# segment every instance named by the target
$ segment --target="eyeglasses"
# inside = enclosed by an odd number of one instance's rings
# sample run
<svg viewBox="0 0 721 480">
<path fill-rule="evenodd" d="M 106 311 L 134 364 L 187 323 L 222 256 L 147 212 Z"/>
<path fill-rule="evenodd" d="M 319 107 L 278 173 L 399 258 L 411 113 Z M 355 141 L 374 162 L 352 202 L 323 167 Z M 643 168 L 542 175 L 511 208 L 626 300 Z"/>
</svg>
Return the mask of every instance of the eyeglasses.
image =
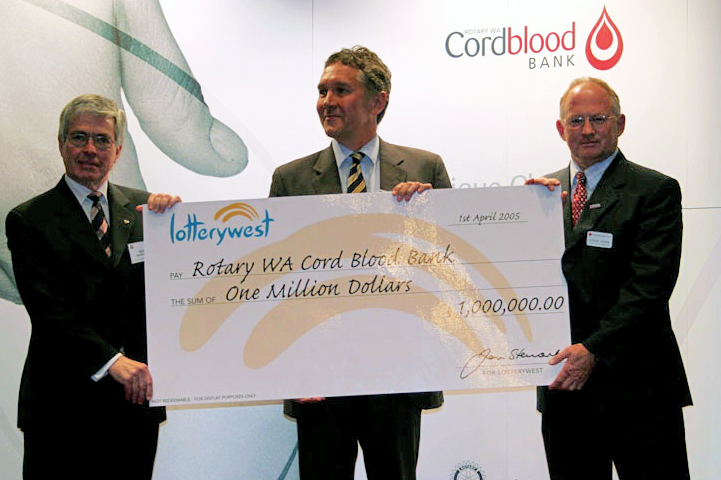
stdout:
<svg viewBox="0 0 721 480">
<path fill-rule="evenodd" d="M 605 126 L 609 121 L 611 119 L 617 117 L 614 115 L 610 116 L 604 115 L 591 115 L 589 116 L 576 116 L 568 118 L 565 122 L 566 126 L 570 128 L 575 130 L 583 128 L 587 117 L 592 127 L 596 128 Z"/>
<path fill-rule="evenodd" d="M 116 142 L 105 134 L 90 134 L 83 132 L 73 132 L 68 137 L 68 141 L 74 146 L 78 148 L 83 148 L 88 144 L 88 140 L 92 138 L 94 146 L 99 150 L 107 150 Z"/>
</svg>

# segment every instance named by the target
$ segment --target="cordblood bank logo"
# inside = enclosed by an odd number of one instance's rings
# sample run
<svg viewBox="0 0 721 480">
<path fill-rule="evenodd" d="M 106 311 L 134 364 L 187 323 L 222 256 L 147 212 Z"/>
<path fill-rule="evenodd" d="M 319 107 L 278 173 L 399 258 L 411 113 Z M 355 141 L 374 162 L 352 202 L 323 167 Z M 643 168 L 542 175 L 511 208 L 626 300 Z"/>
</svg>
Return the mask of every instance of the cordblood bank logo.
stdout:
<svg viewBox="0 0 721 480">
<path fill-rule="evenodd" d="M 489 54 L 500 56 L 507 54 L 513 55 L 526 54 L 553 54 L 564 51 L 568 52 L 575 50 L 576 24 L 572 21 L 570 30 L 559 33 L 555 32 L 545 33 L 536 32 L 528 26 L 524 26 L 520 31 L 512 27 L 464 30 L 464 33 L 456 31 L 449 34 L 446 39 L 445 48 L 448 55 L 454 58 L 485 56 Z M 565 58 L 568 65 L 573 65 L 573 53 Z M 496 37 L 487 36 L 479 38 L 475 35 L 500 33 Z M 563 55 L 559 55 L 560 63 L 563 64 Z M 532 64 L 536 63 L 534 58 Z M 543 61 L 547 61 L 546 56 Z"/>
<path fill-rule="evenodd" d="M 599 70 L 607 70 L 615 66 L 620 59 L 623 52 L 623 40 L 619 30 L 608 15 L 605 6 L 598 21 L 592 30 L 587 40 L 585 52 L 589 63 L 595 68 Z"/>
<path fill-rule="evenodd" d="M 225 223 L 236 217 L 242 217 L 248 220 L 250 224 L 241 219 L 241 223 L 237 226 L 237 219 L 232 226 L 213 226 L 199 219 L 196 213 L 187 213 L 185 225 L 181 219 L 176 225 L 176 216 L 173 212 L 170 222 L 169 232 L 172 244 L 203 241 L 212 241 L 219 245 L 227 239 L 240 239 L 254 237 L 267 237 L 270 229 L 270 223 L 274 221 L 266 210 L 262 219 L 256 210 L 250 205 L 246 203 L 233 203 L 220 209 L 215 214 L 212 221 Z"/>
<path fill-rule="evenodd" d="M 508 55 L 527 58 L 529 69 L 576 67 L 576 47 L 577 21 L 571 21 L 569 25 L 549 32 L 527 25 L 520 27 L 477 28 L 451 32 L 445 39 L 445 52 L 454 59 L 502 56 Z M 600 17 L 589 33 L 585 47 L 586 58 L 593 67 L 599 70 L 608 70 L 617 64 L 623 52 L 623 40 L 620 32 L 604 8 Z"/>
</svg>

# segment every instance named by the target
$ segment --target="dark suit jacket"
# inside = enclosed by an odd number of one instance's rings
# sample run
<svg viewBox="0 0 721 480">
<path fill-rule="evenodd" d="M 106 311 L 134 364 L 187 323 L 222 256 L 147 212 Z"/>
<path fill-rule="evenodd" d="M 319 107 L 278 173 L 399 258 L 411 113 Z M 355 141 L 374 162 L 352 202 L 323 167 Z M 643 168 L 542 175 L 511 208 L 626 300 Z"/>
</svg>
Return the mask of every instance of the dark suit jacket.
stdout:
<svg viewBox="0 0 721 480">
<path fill-rule="evenodd" d="M 634 403 L 647 408 L 690 405 L 691 398 L 687 380 L 676 339 L 672 330 L 668 302 L 676 281 L 680 263 L 682 231 L 681 193 L 677 181 L 656 171 L 628 162 L 620 151 L 606 171 L 590 198 L 575 228 L 571 219 L 570 198 L 564 210 L 565 250 L 562 259 L 562 268 L 568 284 L 572 343 L 583 343 L 599 360 L 584 387 L 578 392 L 550 391 L 544 387 L 539 389 L 539 409 L 544 410 L 553 402 L 568 403 L 582 398 L 601 403 L 615 402 Z M 613 235 L 612 248 L 587 246 L 586 236 L 589 231 L 605 232 Z M 563 190 L 571 192 L 569 167 L 547 176 L 560 179 Z"/>
<path fill-rule="evenodd" d="M 340 178 L 332 146 L 321 151 L 278 167 L 273 174 L 270 192 L 270 197 L 324 194 L 334 194 L 343 193 Z M 436 154 L 422 150 L 389 144 L 380 139 L 380 188 L 389 191 L 398 183 L 408 181 L 416 181 L 432 184 L 434 188 L 450 188 L 451 184 L 441 158 Z M 442 392 L 429 392 L 427 393 L 409 394 L 421 408 L 436 408 L 444 402 Z M 284 413 L 295 418 L 302 410 L 302 405 L 294 401 L 284 401 Z"/>
<path fill-rule="evenodd" d="M 128 358 L 147 363 L 145 326 L 144 263 L 131 264 L 127 244 L 142 240 L 142 218 L 134 207 L 147 201 L 149 193 L 110 184 L 108 190 L 112 260 L 106 257 L 85 214 L 65 181 L 61 179 L 54 188 L 14 208 L 6 219 L 7 236 L 18 288 L 32 323 L 31 337 L 20 388 L 18 426 L 24 430 L 67 422 L 93 421 L 112 414 L 114 407 L 128 408 L 123 386 L 108 376 L 95 383 L 90 377 L 122 348 Z M 137 406 L 138 413 L 164 420 L 164 409 Z"/>
</svg>

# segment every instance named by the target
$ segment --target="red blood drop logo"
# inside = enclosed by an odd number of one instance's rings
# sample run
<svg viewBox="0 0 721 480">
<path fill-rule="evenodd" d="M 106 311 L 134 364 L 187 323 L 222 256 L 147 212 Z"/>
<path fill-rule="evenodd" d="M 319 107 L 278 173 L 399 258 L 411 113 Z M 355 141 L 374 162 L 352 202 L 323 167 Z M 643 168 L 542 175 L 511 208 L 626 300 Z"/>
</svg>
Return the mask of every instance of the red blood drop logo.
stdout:
<svg viewBox="0 0 721 480">
<path fill-rule="evenodd" d="M 623 40 L 620 32 L 614 23 L 608 15 L 605 6 L 603 11 L 588 37 L 585 50 L 588 61 L 595 68 L 599 70 L 607 70 L 615 66 L 620 59 L 623 51 Z"/>
<path fill-rule="evenodd" d="M 612 45 L 613 41 L 613 35 L 611 31 L 606 24 L 603 24 L 597 36 L 596 40 L 596 44 L 599 48 L 603 50 L 607 50 Z"/>
</svg>

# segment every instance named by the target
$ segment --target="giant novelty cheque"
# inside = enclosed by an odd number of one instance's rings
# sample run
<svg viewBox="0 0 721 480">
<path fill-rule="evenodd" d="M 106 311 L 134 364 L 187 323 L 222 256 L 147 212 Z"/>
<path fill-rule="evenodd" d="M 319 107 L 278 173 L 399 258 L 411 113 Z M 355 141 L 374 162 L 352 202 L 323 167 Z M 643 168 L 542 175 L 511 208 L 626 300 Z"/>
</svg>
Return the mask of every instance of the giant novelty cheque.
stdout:
<svg viewBox="0 0 721 480">
<path fill-rule="evenodd" d="M 567 290 L 559 262 L 564 248 L 560 193 L 538 186 L 473 189 L 433 190 L 415 195 L 410 202 L 399 202 L 388 192 L 357 195 L 324 195 L 218 202 L 182 203 L 163 214 L 144 212 L 144 249 L 149 364 L 154 380 L 154 405 L 200 404 L 289 398 L 508 387 L 549 384 L 561 367 L 548 365 L 549 358 L 570 343 Z"/>
</svg>

